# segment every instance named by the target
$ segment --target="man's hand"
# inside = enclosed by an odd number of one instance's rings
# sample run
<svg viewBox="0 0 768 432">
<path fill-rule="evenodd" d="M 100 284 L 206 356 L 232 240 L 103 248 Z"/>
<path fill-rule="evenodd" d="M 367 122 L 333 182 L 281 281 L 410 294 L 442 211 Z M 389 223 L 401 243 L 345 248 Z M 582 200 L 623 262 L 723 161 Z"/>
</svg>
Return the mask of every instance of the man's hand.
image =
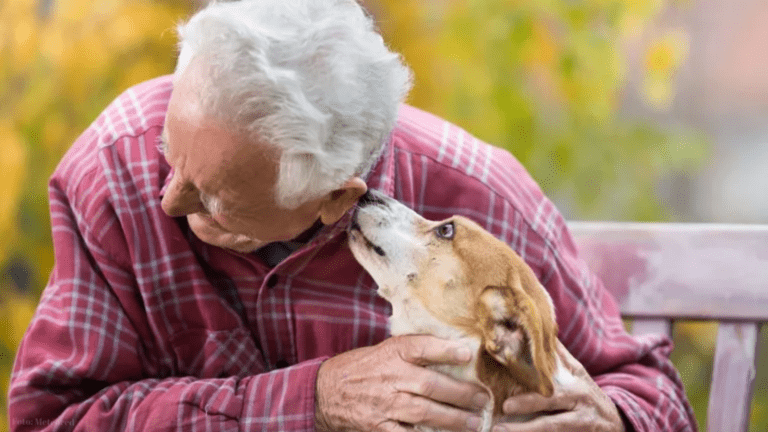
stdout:
<svg viewBox="0 0 768 432">
<path fill-rule="evenodd" d="M 565 385 L 555 384 L 555 392 L 550 398 L 534 393 L 521 394 L 507 399 L 503 405 L 504 414 L 511 415 L 544 414 L 528 422 L 498 424 L 493 428 L 493 432 L 558 432 L 562 431 L 575 432 L 579 431 L 600 432 L 624 432 L 625 428 L 616 406 L 592 379 L 579 361 L 574 358 L 562 344 L 558 342 L 558 351 L 565 367 L 575 376 L 575 381 Z"/>
<path fill-rule="evenodd" d="M 432 364 L 466 364 L 473 354 L 452 342 L 425 335 L 409 335 L 390 338 L 375 346 L 355 349 L 326 360 L 319 368 L 316 389 L 316 426 L 319 431 L 334 431 L 397 432 L 410 430 L 413 424 L 454 431 L 478 431 L 482 422 L 478 412 L 489 400 L 486 392 L 478 385 L 458 381 L 446 375 L 423 367 Z"/>
</svg>

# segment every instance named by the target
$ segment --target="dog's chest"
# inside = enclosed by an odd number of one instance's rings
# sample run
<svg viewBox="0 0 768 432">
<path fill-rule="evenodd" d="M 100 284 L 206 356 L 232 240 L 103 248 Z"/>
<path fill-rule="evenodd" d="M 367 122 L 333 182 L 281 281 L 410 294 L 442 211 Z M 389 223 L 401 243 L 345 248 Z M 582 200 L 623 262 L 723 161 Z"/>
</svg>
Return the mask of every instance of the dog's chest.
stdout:
<svg viewBox="0 0 768 432">
<path fill-rule="evenodd" d="M 484 387 L 487 387 L 478 380 L 476 365 L 481 342 L 478 337 L 469 336 L 432 316 L 416 301 L 411 301 L 407 299 L 400 299 L 392 302 L 393 313 L 390 319 L 390 331 L 393 336 L 409 334 L 428 334 L 445 339 L 456 341 L 468 348 L 472 354 L 472 360 L 464 365 L 435 365 L 427 366 L 428 368 L 448 375 L 458 380 L 476 383 Z M 488 432 L 492 425 L 492 411 L 494 404 L 492 399 L 483 411 L 483 426 L 480 432 Z M 420 426 L 415 429 L 422 432 L 441 432 L 430 428 Z"/>
<path fill-rule="evenodd" d="M 433 315 L 426 309 L 418 299 L 405 295 L 397 295 L 393 296 L 385 297 L 392 304 L 392 315 L 389 320 L 391 335 L 416 334 L 430 334 L 444 339 L 457 340 L 466 338 L 469 336 L 464 332 L 451 326 Z"/>
</svg>

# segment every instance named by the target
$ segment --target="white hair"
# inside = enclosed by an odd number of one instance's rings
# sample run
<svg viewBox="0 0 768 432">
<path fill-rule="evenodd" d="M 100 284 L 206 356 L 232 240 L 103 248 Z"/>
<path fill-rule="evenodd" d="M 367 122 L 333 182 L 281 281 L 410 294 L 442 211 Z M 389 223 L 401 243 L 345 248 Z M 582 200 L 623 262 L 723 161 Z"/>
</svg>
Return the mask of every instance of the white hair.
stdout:
<svg viewBox="0 0 768 432">
<path fill-rule="evenodd" d="M 390 51 L 374 28 L 372 20 L 354 0 L 243 0 L 234 2 L 213 2 L 178 27 L 180 51 L 175 76 L 179 77 L 194 58 L 201 58 L 206 72 L 204 88 L 200 89 L 200 102 L 206 112 L 249 140 L 274 145 L 281 151 L 275 197 L 278 205 L 290 209 L 337 189 L 353 176 L 365 176 L 380 155 L 394 127 L 399 106 L 411 88 L 411 74 L 398 55 Z"/>
</svg>

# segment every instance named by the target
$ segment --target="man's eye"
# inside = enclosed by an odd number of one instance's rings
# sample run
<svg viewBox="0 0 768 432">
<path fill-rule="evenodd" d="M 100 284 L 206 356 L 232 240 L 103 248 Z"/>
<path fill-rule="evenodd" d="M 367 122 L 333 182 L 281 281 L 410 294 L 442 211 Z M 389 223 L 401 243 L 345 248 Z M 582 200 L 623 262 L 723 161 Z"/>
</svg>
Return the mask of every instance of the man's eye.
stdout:
<svg viewBox="0 0 768 432">
<path fill-rule="evenodd" d="M 438 226 L 435 230 L 437 236 L 444 239 L 453 239 L 455 233 L 453 221 L 445 224 Z"/>
</svg>

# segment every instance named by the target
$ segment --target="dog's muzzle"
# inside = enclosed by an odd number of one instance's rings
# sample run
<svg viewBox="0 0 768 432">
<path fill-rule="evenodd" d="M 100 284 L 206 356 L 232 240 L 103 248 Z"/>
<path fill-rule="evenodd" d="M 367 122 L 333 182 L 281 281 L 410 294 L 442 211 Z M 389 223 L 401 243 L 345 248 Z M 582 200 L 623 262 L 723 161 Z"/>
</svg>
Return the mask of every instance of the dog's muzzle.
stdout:
<svg viewBox="0 0 768 432">
<path fill-rule="evenodd" d="M 385 205 L 385 201 L 379 196 L 377 192 L 374 192 L 368 189 L 365 194 L 360 197 L 358 203 L 358 207 L 362 208 L 371 205 Z"/>
<path fill-rule="evenodd" d="M 363 233 L 362 228 L 359 222 L 359 215 L 361 210 L 366 207 L 376 205 L 384 206 L 386 204 L 385 200 L 376 193 L 369 190 L 362 196 L 360 198 L 357 204 L 357 208 L 352 217 L 348 230 L 350 231 L 355 231 L 359 233 L 367 247 L 372 250 L 381 257 L 385 257 L 387 255 L 382 248 L 374 243 Z"/>
</svg>

